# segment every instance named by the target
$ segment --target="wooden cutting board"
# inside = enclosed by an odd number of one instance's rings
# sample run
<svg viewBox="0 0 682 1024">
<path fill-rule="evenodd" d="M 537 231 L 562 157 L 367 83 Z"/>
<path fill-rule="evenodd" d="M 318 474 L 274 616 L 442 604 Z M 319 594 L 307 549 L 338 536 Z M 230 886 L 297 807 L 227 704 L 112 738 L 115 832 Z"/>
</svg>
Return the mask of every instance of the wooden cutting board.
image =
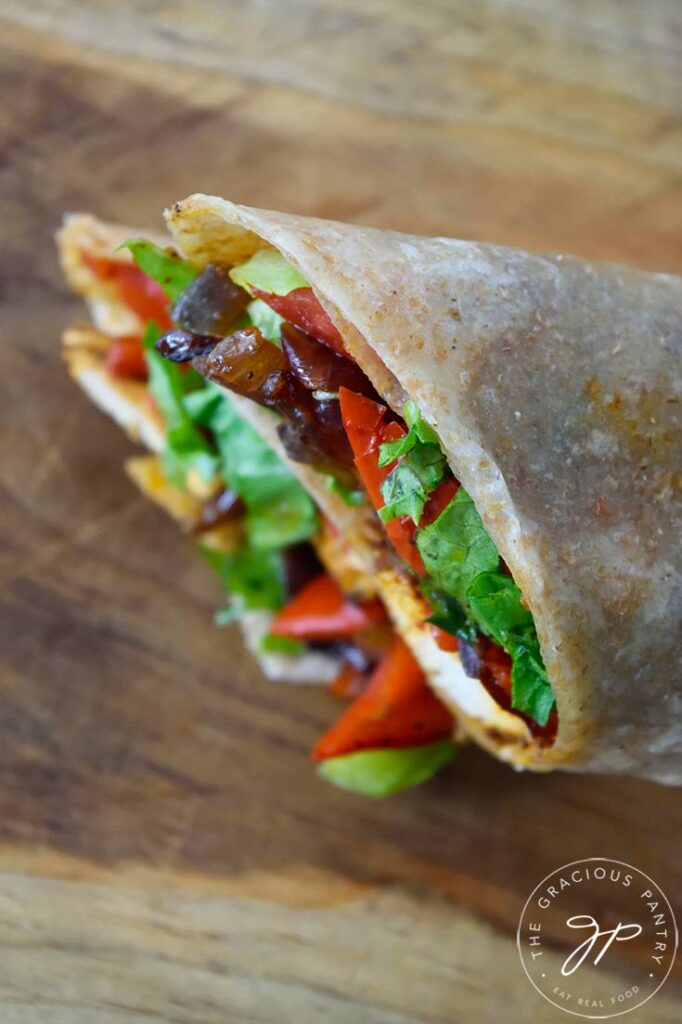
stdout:
<svg viewBox="0 0 682 1024">
<path fill-rule="evenodd" d="M 59 362 L 59 331 L 82 311 L 60 282 L 51 239 L 63 210 L 77 209 L 155 229 L 162 206 L 197 189 L 236 200 L 384 226 L 563 250 L 682 272 L 680 73 L 682 11 L 664 0 L 512 3 L 364 0 L 245 3 L 2 0 L 2 149 L 2 522 L 0 557 L 0 1021 L 47 1024 L 358 1022 L 389 1024 L 567 1020 L 531 989 L 518 961 L 514 935 L 521 908 L 534 885 L 552 869 L 577 858 L 602 855 L 629 861 L 654 877 L 680 907 L 681 793 L 630 779 L 519 776 L 474 750 L 463 751 L 451 771 L 422 789 L 376 804 L 333 790 L 316 779 L 307 752 L 338 707 L 323 691 L 266 685 L 231 631 L 216 631 L 210 617 L 219 596 L 212 576 L 168 521 L 134 492 L 120 468 L 132 447 L 73 387 Z M 662 1023 L 680 1019 L 680 971 L 631 1020 Z M 643 968 L 614 957 L 619 978 Z"/>
</svg>

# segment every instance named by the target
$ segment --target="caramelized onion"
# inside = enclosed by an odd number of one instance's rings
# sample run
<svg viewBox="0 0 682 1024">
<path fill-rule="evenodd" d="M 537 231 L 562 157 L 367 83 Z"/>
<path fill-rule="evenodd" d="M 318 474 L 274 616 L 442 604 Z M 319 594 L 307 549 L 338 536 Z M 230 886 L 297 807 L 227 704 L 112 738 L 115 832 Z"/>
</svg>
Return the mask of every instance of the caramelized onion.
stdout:
<svg viewBox="0 0 682 1024">
<path fill-rule="evenodd" d="M 315 400 L 315 415 L 316 425 L 320 438 L 320 443 L 326 453 L 341 465 L 348 467 L 354 466 L 354 458 L 352 449 L 344 428 L 338 399 Z"/>
<path fill-rule="evenodd" d="M 209 336 L 193 336 L 187 332 L 171 331 L 159 344 L 160 351 L 176 359 L 192 358 L 193 367 L 204 376 L 280 414 L 285 422 L 278 429 L 287 454 L 296 461 L 308 463 L 321 471 L 331 473 L 351 487 L 357 484 L 351 447 L 342 423 L 336 391 L 341 385 L 351 386 L 369 397 L 378 397 L 364 373 L 355 365 L 290 325 L 283 326 L 283 350 L 266 340 L 257 328 L 251 327 L 235 331 L 220 342 Z"/>
<path fill-rule="evenodd" d="M 265 400 L 264 387 L 270 376 L 276 373 L 285 371 L 287 367 L 286 359 L 280 349 L 265 339 L 257 328 L 251 327 L 235 332 L 216 345 L 208 357 L 194 367 L 210 379 L 261 404 L 271 405 L 269 401 Z"/>
<path fill-rule="evenodd" d="M 220 340 L 212 336 L 196 335 L 183 329 L 173 328 L 156 341 L 155 348 L 160 354 L 169 360 L 180 363 L 185 362 L 211 351 Z"/>
<path fill-rule="evenodd" d="M 357 473 L 353 467 L 342 465 L 321 448 L 318 436 L 309 432 L 306 428 L 287 421 L 278 424 L 277 432 L 286 453 L 292 461 L 310 465 L 319 472 L 327 474 L 333 477 L 342 485 L 352 490 L 358 489 L 359 485 Z"/>
<path fill-rule="evenodd" d="M 380 399 L 368 378 L 358 365 L 348 358 L 333 351 L 289 323 L 284 323 L 281 330 L 282 347 L 292 371 L 308 390 L 315 391 L 337 392 L 340 387 L 345 387 L 376 401 Z"/>
<path fill-rule="evenodd" d="M 176 301 L 172 308 L 172 315 L 175 323 L 197 334 L 206 335 L 223 336 L 229 332 L 250 301 L 250 295 L 231 280 L 226 271 L 214 264 L 208 264 L 204 269 L 190 284 Z"/>
</svg>

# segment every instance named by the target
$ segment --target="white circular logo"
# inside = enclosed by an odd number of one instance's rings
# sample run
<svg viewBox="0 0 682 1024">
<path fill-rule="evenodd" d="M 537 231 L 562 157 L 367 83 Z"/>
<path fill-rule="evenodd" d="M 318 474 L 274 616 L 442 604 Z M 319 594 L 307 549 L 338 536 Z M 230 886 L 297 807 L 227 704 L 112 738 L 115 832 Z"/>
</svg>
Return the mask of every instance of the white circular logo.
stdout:
<svg viewBox="0 0 682 1024">
<path fill-rule="evenodd" d="M 576 1016 L 598 1020 L 620 1015 L 638 1008 L 655 994 L 666 979 L 674 962 L 678 941 L 677 926 L 671 905 L 660 887 L 644 873 L 628 864 L 607 858 L 589 858 L 564 865 L 543 879 L 531 894 L 522 912 L 517 933 L 517 942 L 522 964 L 529 979 L 538 992 L 552 1004 Z M 623 983 L 630 973 L 633 982 Z"/>
</svg>

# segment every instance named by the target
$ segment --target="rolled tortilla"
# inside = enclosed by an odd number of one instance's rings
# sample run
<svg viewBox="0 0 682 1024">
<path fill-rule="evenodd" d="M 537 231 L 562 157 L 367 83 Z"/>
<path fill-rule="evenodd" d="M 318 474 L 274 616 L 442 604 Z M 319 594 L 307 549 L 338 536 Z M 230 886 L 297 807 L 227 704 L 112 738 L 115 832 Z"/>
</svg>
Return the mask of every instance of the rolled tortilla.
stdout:
<svg viewBox="0 0 682 1024">
<path fill-rule="evenodd" d="M 466 676 L 456 656 L 438 649 L 424 621 L 424 604 L 407 575 L 374 551 L 385 601 L 439 694 L 451 703 L 471 734 L 488 749 L 518 767 L 633 773 L 671 783 L 682 783 L 682 711 L 680 523 L 680 351 L 682 332 L 682 280 L 670 276 L 444 238 L 422 238 L 251 209 L 197 194 L 167 210 L 167 224 L 181 253 L 200 266 L 210 261 L 235 264 L 267 244 L 277 248 L 310 284 L 342 335 L 345 344 L 389 404 L 398 411 L 409 395 L 436 431 L 454 473 L 472 497 L 485 524 L 531 609 L 558 707 L 559 730 L 552 746 L 539 746 L 520 717 L 500 709 L 478 681 Z"/>
</svg>

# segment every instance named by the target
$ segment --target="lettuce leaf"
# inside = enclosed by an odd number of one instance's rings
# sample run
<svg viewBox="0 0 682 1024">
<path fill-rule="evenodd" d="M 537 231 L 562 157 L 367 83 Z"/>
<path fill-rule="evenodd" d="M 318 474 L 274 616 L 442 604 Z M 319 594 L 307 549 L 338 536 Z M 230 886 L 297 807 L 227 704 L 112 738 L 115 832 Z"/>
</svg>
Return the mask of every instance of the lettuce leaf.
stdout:
<svg viewBox="0 0 682 1024">
<path fill-rule="evenodd" d="M 427 745 L 409 748 L 367 750 L 339 756 L 325 760 L 318 767 L 319 774 L 328 781 L 342 788 L 373 798 L 382 798 L 419 784 L 430 778 L 450 761 L 454 754 L 454 746 L 450 740 L 442 740 Z"/>
<path fill-rule="evenodd" d="M 438 519 L 418 532 L 416 542 L 429 575 L 423 587 L 433 609 L 432 621 L 449 632 L 471 642 L 476 628 L 505 650 L 512 658 L 512 706 L 544 726 L 554 705 L 554 695 L 543 663 L 532 614 L 523 604 L 521 592 L 511 577 L 499 571 L 500 557 L 485 528 L 470 496 L 461 488 Z"/>
<path fill-rule="evenodd" d="M 280 253 L 273 249 L 263 248 L 255 253 L 248 261 L 230 270 L 229 274 L 234 283 L 248 290 L 256 289 L 270 294 L 285 295 L 296 289 L 309 287 L 308 283 L 298 271 L 290 265 Z"/>
<path fill-rule="evenodd" d="M 308 493 L 274 452 L 239 414 L 223 391 L 210 384 L 206 388 L 218 396 L 214 405 L 208 399 L 200 410 L 205 424 L 212 430 L 219 452 L 224 477 L 243 500 L 247 508 L 245 524 L 251 544 L 257 548 L 273 550 L 310 539 L 318 528 L 318 516 L 316 508 Z M 192 401 L 199 408 L 198 399 Z"/>
<path fill-rule="evenodd" d="M 251 325 L 257 327 L 263 336 L 268 340 L 280 344 L 280 338 L 281 326 L 284 321 L 282 317 L 277 313 L 261 299 L 255 299 L 247 306 L 246 311 Z"/>
<path fill-rule="evenodd" d="M 163 249 L 144 239 L 139 238 L 127 240 L 119 248 L 126 248 L 130 251 L 137 266 L 149 277 L 157 282 L 171 301 L 175 301 L 200 272 L 187 261 L 182 259 L 168 250 Z"/>
<path fill-rule="evenodd" d="M 444 477 L 447 465 L 435 433 L 422 417 L 415 403 L 409 400 L 404 407 L 404 413 L 408 428 L 407 434 L 393 441 L 382 443 L 379 452 L 379 467 L 387 466 L 396 459 L 400 460 L 383 482 L 381 488 L 384 505 L 377 513 L 384 523 L 401 516 L 409 516 L 417 526 L 423 514 L 424 507 L 431 493 Z"/>
<path fill-rule="evenodd" d="M 277 611 L 286 599 L 284 568 L 280 551 L 260 551 L 247 543 L 230 552 L 220 552 L 200 544 L 200 550 L 213 569 L 220 577 L 230 596 L 230 603 L 216 612 L 215 617 L 216 624 L 226 626 L 239 619 L 245 610 L 262 610 Z"/>
<path fill-rule="evenodd" d="M 385 503 L 378 513 L 383 523 L 399 516 L 409 516 L 417 526 L 420 522 L 425 505 L 431 493 L 443 478 L 446 470 L 446 462 L 438 444 L 416 442 L 412 449 L 403 456 L 381 485 L 381 492 Z"/>
<path fill-rule="evenodd" d="M 301 641 L 294 638 L 276 635 L 277 634 L 267 634 L 261 641 L 259 647 L 260 651 L 267 653 L 276 653 L 289 656 L 299 656 L 306 652 L 306 645 Z"/>
<path fill-rule="evenodd" d="M 218 405 L 222 400 L 222 393 L 216 388 L 205 385 L 183 396 L 183 404 L 188 414 L 194 423 L 207 427 L 210 423 Z"/>
<path fill-rule="evenodd" d="M 405 455 L 414 449 L 417 444 L 430 445 L 428 444 L 439 445 L 439 440 L 435 432 L 423 418 L 416 404 L 411 400 L 405 403 L 403 412 L 408 429 L 408 433 L 402 437 L 392 441 L 383 443 L 380 447 L 379 466 L 386 466 L 400 456 Z"/>
<path fill-rule="evenodd" d="M 473 643 L 476 639 L 478 632 L 462 604 L 439 588 L 431 577 L 427 576 L 420 581 L 420 590 L 429 603 L 432 613 L 427 620 L 450 634 L 459 638 L 468 643 Z"/>
<path fill-rule="evenodd" d="M 416 542 L 426 568 L 437 587 L 460 602 L 464 608 L 467 604 L 467 590 L 470 584 L 480 573 L 498 569 L 499 555 L 493 542 L 487 533 L 474 503 L 464 488 L 460 488 L 455 497 L 436 520 L 418 531 Z"/>
<path fill-rule="evenodd" d="M 478 575 L 468 588 L 467 596 L 472 616 L 480 629 L 506 651 L 512 657 L 512 706 L 532 718 L 542 727 L 546 724 L 555 703 L 553 692 L 543 663 L 532 614 L 523 604 L 521 592 L 510 576 L 497 572 L 485 572 Z"/>
<path fill-rule="evenodd" d="M 354 489 L 349 487 L 340 481 L 332 474 L 322 474 L 325 476 L 328 490 L 341 498 L 345 504 L 351 507 L 357 507 L 366 503 L 367 499 L 366 493 L 363 488 Z"/>
</svg>

